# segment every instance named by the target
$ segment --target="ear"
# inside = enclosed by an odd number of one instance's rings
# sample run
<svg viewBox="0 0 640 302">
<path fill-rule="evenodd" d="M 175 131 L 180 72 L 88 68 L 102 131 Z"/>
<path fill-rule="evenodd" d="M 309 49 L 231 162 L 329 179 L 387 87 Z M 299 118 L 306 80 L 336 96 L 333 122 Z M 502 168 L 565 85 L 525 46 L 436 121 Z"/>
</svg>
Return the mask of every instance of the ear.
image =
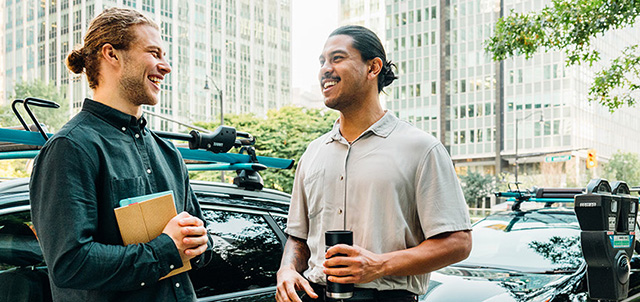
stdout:
<svg viewBox="0 0 640 302">
<path fill-rule="evenodd" d="M 102 46 L 101 51 L 101 56 L 102 58 L 107 64 L 112 65 L 120 65 L 120 63 L 119 59 L 121 59 L 120 54 L 121 53 L 110 44 L 108 43 L 107 43 Z"/>
<path fill-rule="evenodd" d="M 377 77 L 381 71 L 383 62 L 382 61 L 379 57 L 378 57 L 371 59 L 369 63 L 368 77 L 369 79 L 373 79 Z"/>
</svg>

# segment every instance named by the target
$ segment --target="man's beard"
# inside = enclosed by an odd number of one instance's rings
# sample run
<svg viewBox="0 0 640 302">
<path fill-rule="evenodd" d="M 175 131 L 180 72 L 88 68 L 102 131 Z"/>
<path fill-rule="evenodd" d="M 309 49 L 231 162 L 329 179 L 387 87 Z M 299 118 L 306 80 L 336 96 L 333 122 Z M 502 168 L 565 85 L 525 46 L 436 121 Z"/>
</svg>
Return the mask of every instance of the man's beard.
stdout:
<svg viewBox="0 0 640 302">
<path fill-rule="evenodd" d="M 123 78 L 120 81 L 120 91 L 123 97 L 128 100 L 135 105 L 155 105 L 157 102 L 157 100 L 151 97 L 147 92 L 145 80 L 140 80 L 140 76 L 136 77 L 125 71 Z"/>
</svg>

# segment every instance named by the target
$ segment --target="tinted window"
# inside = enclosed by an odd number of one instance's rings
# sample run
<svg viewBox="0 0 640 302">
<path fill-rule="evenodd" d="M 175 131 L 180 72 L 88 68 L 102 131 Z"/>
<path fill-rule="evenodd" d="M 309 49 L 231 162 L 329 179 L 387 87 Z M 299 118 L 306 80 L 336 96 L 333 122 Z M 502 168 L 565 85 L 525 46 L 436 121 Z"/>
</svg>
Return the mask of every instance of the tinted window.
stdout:
<svg viewBox="0 0 640 302">
<path fill-rule="evenodd" d="M 42 254 L 35 234 L 32 228 L 29 212 L 26 212 L 4 215 L 0 217 L 0 292 L 6 301 L 51 301 L 50 289 L 47 275 L 43 260 Z"/>
<path fill-rule="evenodd" d="M 36 265 L 43 263 L 43 257 L 34 232 L 32 228 L 29 212 L 24 212 L 15 214 L 5 215 L 0 218 L 0 271 L 18 267 L 22 267 Z"/>
<path fill-rule="evenodd" d="M 197 293 L 198 297 L 215 295 L 270 286 L 274 286 L 276 282 L 275 275 L 279 266 L 282 250 L 280 243 L 274 232 L 261 215 L 213 210 L 204 210 L 204 216 L 208 224 L 208 230 L 213 240 L 213 259 L 206 267 L 190 272 L 191 278 Z"/>
<path fill-rule="evenodd" d="M 280 216 L 272 215 L 273 218 L 281 229 L 284 231 L 284 230 L 286 227 L 287 218 L 285 217 Z"/>
</svg>

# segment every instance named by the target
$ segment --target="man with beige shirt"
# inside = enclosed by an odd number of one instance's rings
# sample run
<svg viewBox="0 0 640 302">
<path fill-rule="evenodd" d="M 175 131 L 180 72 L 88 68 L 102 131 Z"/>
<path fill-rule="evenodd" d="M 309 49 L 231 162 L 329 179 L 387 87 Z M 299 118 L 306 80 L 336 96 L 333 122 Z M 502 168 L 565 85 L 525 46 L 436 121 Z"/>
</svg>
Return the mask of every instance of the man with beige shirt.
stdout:
<svg viewBox="0 0 640 302">
<path fill-rule="evenodd" d="M 330 132 L 312 142 L 299 162 L 286 231 L 289 236 L 278 275 L 276 301 L 331 301 L 324 294 L 325 278 L 334 283 L 355 283 L 354 295 L 349 301 L 417 301 L 417 296 L 426 292 L 430 272 L 465 259 L 471 250 L 470 222 L 464 198 L 450 158 L 443 145 L 434 137 L 397 118 L 389 111 L 385 111 L 380 107 L 379 93 L 396 78 L 380 41 L 374 33 L 362 26 L 344 26 L 334 31 L 328 39 L 321 54 L 319 78 L 326 105 L 340 112 L 340 117 Z M 331 230 L 353 230 L 353 246 L 337 245 L 325 251 L 324 232 Z M 304 292 L 300 298 L 296 290 Z"/>
</svg>

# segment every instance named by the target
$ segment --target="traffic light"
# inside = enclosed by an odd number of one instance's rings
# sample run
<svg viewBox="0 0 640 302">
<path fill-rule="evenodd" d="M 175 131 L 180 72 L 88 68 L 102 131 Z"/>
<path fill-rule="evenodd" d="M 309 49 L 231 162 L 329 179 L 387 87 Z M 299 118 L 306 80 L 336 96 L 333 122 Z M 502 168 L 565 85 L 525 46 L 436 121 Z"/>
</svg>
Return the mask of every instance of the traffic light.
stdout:
<svg viewBox="0 0 640 302">
<path fill-rule="evenodd" d="M 594 149 L 590 149 L 587 153 L 586 166 L 587 169 L 589 169 L 597 167 L 596 151 Z"/>
</svg>

